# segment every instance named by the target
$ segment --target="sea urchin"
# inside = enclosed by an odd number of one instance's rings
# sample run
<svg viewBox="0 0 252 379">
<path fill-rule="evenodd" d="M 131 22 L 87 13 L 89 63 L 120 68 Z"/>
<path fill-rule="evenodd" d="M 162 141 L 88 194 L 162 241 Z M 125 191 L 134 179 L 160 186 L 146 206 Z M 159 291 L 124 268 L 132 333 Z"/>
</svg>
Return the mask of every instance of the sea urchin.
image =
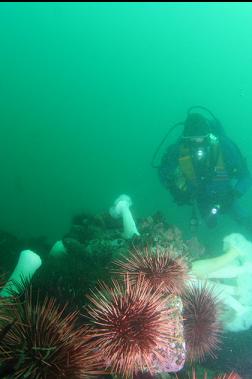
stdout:
<svg viewBox="0 0 252 379">
<path fill-rule="evenodd" d="M 127 377 L 131 376 L 139 371 L 152 370 L 153 351 L 158 347 L 166 346 L 172 334 L 174 326 L 172 314 L 173 310 L 167 307 L 167 297 L 163 296 L 162 292 L 158 287 L 154 292 L 141 275 L 134 284 L 126 277 L 124 283 L 113 282 L 113 287 L 111 288 L 104 283 L 88 297 L 92 304 L 88 308 L 89 315 L 94 325 L 95 331 L 97 350 L 101 351 L 106 366 L 113 373 L 120 374 Z"/>
<path fill-rule="evenodd" d="M 184 318 L 184 334 L 187 347 L 187 358 L 191 361 L 202 360 L 207 353 L 214 357 L 214 351 L 218 348 L 220 340 L 220 331 L 221 329 L 219 319 L 219 304 L 218 300 L 214 294 L 212 288 L 204 284 L 204 285 L 198 284 L 200 285 L 188 285 L 188 286 L 182 297 L 184 312 L 183 314 Z"/>
<path fill-rule="evenodd" d="M 128 273 L 130 280 L 135 282 L 140 274 L 144 276 L 145 280 L 151 285 L 153 289 L 161 288 L 164 293 L 180 295 L 184 289 L 187 277 L 187 266 L 184 258 L 175 256 L 175 253 L 169 250 L 158 249 L 154 252 L 149 246 L 142 250 L 135 249 L 132 253 L 131 251 L 129 258 L 114 261 L 115 265 L 119 267 L 118 273 Z"/>
</svg>

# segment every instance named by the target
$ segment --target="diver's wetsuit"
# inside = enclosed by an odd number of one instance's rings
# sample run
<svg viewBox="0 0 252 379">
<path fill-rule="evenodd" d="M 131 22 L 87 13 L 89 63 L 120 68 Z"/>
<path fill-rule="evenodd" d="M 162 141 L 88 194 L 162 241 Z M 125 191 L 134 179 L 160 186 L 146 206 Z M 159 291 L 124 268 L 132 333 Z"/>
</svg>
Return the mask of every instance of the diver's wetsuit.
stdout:
<svg viewBox="0 0 252 379">
<path fill-rule="evenodd" d="M 196 162 L 192 159 L 190 152 L 181 159 L 181 145 L 183 140 L 181 138 L 174 144 L 169 147 L 163 157 L 159 169 L 159 176 L 162 183 L 170 192 L 177 204 L 179 205 L 196 203 L 200 213 L 209 227 L 215 226 L 218 217 L 211 217 L 217 215 L 217 213 L 230 213 L 237 222 L 247 227 L 252 232 L 252 220 L 246 212 L 239 204 L 239 199 L 252 186 L 252 179 L 245 160 L 237 146 L 228 138 L 224 134 L 218 137 L 218 148 L 221 153 L 221 164 L 219 158 L 213 158 L 213 154 L 210 150 L 207 162 L 203 165 Z M 192 160 L 185 166 L 184 160 Z M 213 207 L 216 207 L 216 213 L 212 214 Z"/>
</svg>

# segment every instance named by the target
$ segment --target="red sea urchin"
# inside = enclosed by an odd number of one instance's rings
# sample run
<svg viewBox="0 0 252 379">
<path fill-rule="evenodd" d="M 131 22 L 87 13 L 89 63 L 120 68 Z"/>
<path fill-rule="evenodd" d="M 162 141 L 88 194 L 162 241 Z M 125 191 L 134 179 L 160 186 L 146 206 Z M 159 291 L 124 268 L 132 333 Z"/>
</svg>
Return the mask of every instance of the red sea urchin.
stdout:
<svg viewBox="0 0 252 379">
<path fill-rule="evenodd" d="M 147 368 L 151 373 L 152 369 L 153 350 L 158 347 L 165 346 L 171 337 L 174 326 L 172 315 L 173 309 L 167 309 L 167 297 L 163 296 L 162 292 L 158 287 L 154 292 L 148 283 L 140 276 L 137 280 L 135 285 L 126 277 L 124 283 L 113 282 L 113 289 L 104 284 L 88 297 L 92 304 L 88 308 L 88 312 L 94 325 L 97 350 L 101 351 L 106 366 L 113 374 L 120 374 L 127 377 L 131 376 L 139 371 L 143 371 Z"/>
<path fill-rule="evenodd" d="M 182 297 L 184 312 L 183 311 L 184 321 L 184 333 L 187 349 L 187 359 L 191 361 L 202 360 L 207 353 L 214 357 L 214 351 L 218 348 L 220 340 L 220 331 L 221 329 L 219 319 L 219 301 L 213 293 L 213 288 L 202 285 L 189 285 L 187 288 Z"/>
<path fill-rule="evenodd" d="M 7 366 L 11 365 L 13 372 L 12 379 L 27 378 L 33 379 L 44 378 L 54 379 L 64 377 L 73 379 L 89 377 L 97 372 L 96 367 L 97 364 L 93 357 L 93 351 L 90 344 L 91 337 L 88 328 L 84 326 L 77 328 L 75 327 L 77 316 L 76 312 L 65 315 L 65 308 L 60 308 L 53 299 L 46 298 L 41 304 L 38 298 L 33 301 L 30 289 L 26 294 L 24 302 L 17 302 L 16 306 L 13 310 L 12 317 L 16 322 L 0 343 L 0 358 L 2 363 Z"/>
<path fill-rule="evenodd" d="M 150 284 L 153 289 L 160 288 L 164 293 L 171 294 L 180 295 L 183 291 L 187 277 L 187 266 L 185 260 L 181 256 L 177 257 L 175 255 L 172 251 L 165 249 L 166 250 L 157 249 L 157 251 L 153 251 L 147 247 L 143 250 L 135 249 L 128 258 L 113 262 L 121 269 L 120 273 L 124 273 L 127 272 L 131 281 L 135 282 L 140 274 L 143 275 L 146 280 Z"/>
</svg>

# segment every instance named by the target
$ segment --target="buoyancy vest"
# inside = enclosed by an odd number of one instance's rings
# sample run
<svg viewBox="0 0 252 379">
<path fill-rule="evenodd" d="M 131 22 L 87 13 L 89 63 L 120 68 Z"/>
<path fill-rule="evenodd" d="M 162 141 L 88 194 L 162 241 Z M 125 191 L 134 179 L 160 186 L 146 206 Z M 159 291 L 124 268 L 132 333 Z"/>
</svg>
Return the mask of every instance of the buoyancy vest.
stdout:
<svg viewBox="0 0 252 379">
<path fill-rule="evenodd" d="M 220 143 L 218 141 L 217 143 L 211 144 L 210 148 L 209 155 L 205 162 L 205 171 L 208 178 L 211 178 L 211 183 L 223 181 L 228 182 L 230 178 L 226 168 L 221 149 Z M 180 170 L 184 176 L 187 182 L 196 185 L 198 180 L 196 171 L 194 166 L 190 148 L 184 144 L 181 144 L 179 154 L 179 164 Z"/>
</svg>

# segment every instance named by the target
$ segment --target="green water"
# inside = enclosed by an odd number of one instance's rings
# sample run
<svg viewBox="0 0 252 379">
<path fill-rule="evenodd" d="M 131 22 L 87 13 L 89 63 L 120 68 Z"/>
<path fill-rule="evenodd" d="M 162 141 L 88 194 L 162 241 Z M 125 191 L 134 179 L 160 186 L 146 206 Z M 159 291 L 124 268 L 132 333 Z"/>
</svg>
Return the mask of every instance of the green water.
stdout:
<svg viewBox="0 0 252 379">
<path fill-rule="evenodd" d="M 172 123 L 185 118 L 187 108 L 196 104 L 204 105 L 211 109 L 221 121 L 228 135 L 235 140 L 252 166 L 251 137 L 252 114 L 251 110 L 252 92 L 252 5 L 248 3 L 151 3 L 0 3 L 0 76 L 1 80 L 0 145 L 1 173 L 0 200 L 1 219 L 0 227 L 20 236 L 46 235 L 53 240 L 61 236 L 68 228 L 72 215 L 81 210 L 96 212 L 107 210 L 119 193 L 127 193 L 133 198 L 135 216 L 147 216 L 158 209 L 164 211 L 172 222 L 186 230 L 190 209 L 177 207 L 159 181 L 156 171 L 151 168 L 150 163 L 154 150 Z M 220 227 L 219 232 L 224 234 L 231 224 L 233 232 L 235 227 L 228 219 Z M 248 194 L 243 200 L 248 208 L 252 194 Z"/>
<path fill-rule="evenodd" d="M 156 171 L 151 166 L 152 155 L 171 125 L 185 119 L 187 110 L 191 105 L 201 105 L 209 108 L 221 121 L 228 136 L 238 144 L 252 172 L 251 130 L 252 122 L 252 3 L 153 3 L 4 3 L 0 3 L 0 159 L 1 163 L 0 208 L 0 231 L 5 230 L 22 239 L 45 235 L 51 244 L 69 230 L 72 216 L 81 211 L 88 211 L 94 214 L 108 210 L 119 194 L 126 193 L 132 197 L 134 215 L 138 218 L 149 216 L 158 210 L 162 211 L 170 222 L 183 230 L 185 239 L 190 238 L 188 227 L 191 211 L 190 207 L 178 207 L 161 184 Z M 227 357 L 231 363 L 230 367 L 240 368 L 234 358 L 242 356 L 247 365 L 251 364 L 251 332 L 230 335 L 220 353 L 220 359 Z M 223 217 L 217 228 L 210 231 L 202 224 L 199 231 L 200 242 L 209 247 L 213 255 L 220 255 L 223 236 L 235 232 L 243 233 L 243 229 L 227 217 Z M 75 278 L 77 269 L 100 273 L 93 262 L 89 267 L 73 266 L 68 277 Z M 243 205 L 252 214 L 252 190 L 242 198 Z M 12 266 L 17 260 L 16 251 L 10 247 L 6 254 Z M 175 133 L 170 135 L 167 144 L 175 140 L 181 129 L 177 129 Z M 101 262 L 99 268 L 104 270 Z"/>
</svg>

